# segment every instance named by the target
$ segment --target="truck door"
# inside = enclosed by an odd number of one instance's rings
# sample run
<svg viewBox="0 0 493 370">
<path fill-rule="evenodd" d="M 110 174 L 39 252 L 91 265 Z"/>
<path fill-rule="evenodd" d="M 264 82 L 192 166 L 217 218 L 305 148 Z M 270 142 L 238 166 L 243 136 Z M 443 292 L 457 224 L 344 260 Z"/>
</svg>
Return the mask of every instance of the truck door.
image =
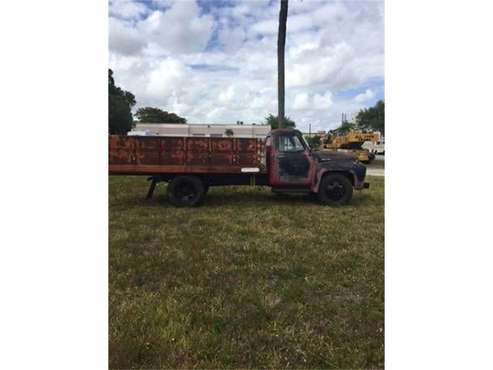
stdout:
<svg viewBox="0 0 493 370">
<path fill-rule="evenodd" d="M 272 186 L 287 186 L 306 185 L 310 183 L 310 174 L 311 162 L 307 150 L 304 146 L 301 139 L 295 131 L 278 134 L 274 137 L 274 141 L 275 148 L 273 152 L 273 164 L 272 169 L 274 170 Z"/>
</svg>

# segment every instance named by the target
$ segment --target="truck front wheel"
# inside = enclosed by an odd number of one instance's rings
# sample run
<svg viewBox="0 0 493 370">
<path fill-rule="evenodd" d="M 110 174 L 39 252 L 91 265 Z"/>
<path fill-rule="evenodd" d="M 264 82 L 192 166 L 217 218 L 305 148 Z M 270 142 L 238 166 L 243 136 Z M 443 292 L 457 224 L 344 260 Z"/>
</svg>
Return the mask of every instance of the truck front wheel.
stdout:
<svg viewBox="0 0 493 370">
<path fill-rule="evenodd" d="M 200 205 L 204 199 L 206 193 L 204 184 L 200 178 L 193 176 L 177 176 L 172 180 L 168 186 L 168 200 L 174 205 L 180 207 L 191 207 Z"/>
<path fill-rule="evenodd" d="M 341 174 L 329 174 L 324 176 L 321 182 L 319 189 L 318 195 L 319 199 L 322 204 L 331 205 L 343 205 L 349 203 L 352 197 L 353 189 L 352 185 L 349 179 L 345 176 Z"/>
</svg>

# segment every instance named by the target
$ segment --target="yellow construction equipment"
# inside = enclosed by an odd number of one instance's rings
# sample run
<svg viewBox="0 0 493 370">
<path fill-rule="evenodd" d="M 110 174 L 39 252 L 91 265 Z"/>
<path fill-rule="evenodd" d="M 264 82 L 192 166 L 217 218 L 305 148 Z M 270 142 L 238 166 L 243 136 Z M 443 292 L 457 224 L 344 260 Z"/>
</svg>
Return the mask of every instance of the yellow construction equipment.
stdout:
<svg viewBox="0 0 493 370">
<path fill-rule="evenodd" d="M 376 156 L 367 149 L 362 148 L 363 143 L 367 141 L 374 142 L 378 142 L 380 139 L 380 133 L 376 132 L 366 132 L 358 130 L 353 130 L 343 134 L 339 134 L 335 132 L 328 133 L 322 140 L 323 146 L 326 149 L 348 152 L 352 154 L 354 158 L 364 163 L 370 163 Z"/>
</svg>

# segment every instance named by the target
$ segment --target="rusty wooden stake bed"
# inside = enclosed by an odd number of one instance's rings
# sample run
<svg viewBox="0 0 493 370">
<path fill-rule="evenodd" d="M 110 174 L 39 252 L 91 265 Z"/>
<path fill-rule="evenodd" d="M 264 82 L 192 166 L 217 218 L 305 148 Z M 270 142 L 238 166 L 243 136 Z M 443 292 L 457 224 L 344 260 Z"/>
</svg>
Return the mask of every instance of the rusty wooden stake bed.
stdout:
<svg viewBox="0 0 493 370">
<path fill-rule="evenodd" d="M 310 148 L 299 131 L 291 129 L 278 129 L 272 131 L 263 139 L 257 138 L 126 136 L 109 135 L 109 175 L 146 175 L 152 181 L 148 194 L 148 198 L 152 196 L 156 183 L 163 181 L 168 182 L 168 197 L 171 203 L 177 206 L 195 206 L 202 203 L 210 186 L 247 185 L 270 186 L 274 193 L 315 193 L 322 204 L 339 205 L 348 203 L 352 197 L 353 189 L 361 189 L 370 187 L 364 180 L 367 168 L 347 154 L 333 152 L 315 151 Z"/>
</svg>

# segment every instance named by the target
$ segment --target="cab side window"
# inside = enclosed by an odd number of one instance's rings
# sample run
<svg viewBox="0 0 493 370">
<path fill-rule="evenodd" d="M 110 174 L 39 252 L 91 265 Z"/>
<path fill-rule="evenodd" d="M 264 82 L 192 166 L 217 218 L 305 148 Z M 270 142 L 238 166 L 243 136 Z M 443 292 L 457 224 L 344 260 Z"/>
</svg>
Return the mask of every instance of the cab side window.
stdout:
<svg viewBox="0 0 493 370">
<path fill-rule="evenodd" d="M 297 152 L 304 151 L 304 148 L 300 140 L 297 136 L 289 135 L 282 135 L 280 136 L 279 137 L 279 145 L 278 147 L 280 152 Z"/>
</svg>

